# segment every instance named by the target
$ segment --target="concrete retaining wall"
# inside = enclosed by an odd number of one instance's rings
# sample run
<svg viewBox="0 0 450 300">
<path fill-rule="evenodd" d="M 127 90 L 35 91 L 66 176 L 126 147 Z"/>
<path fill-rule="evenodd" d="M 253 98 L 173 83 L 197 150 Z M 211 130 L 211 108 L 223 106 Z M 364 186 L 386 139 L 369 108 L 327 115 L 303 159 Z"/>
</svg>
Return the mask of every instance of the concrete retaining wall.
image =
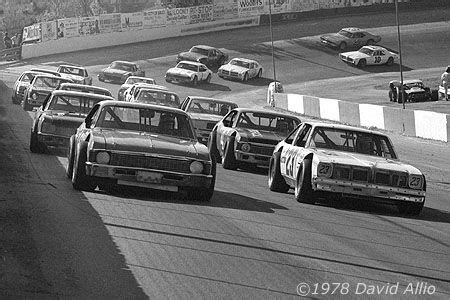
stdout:
<svg viewBox="0 0 450 300">
<path fill-rule="evenodd" d="M 450 115 L 428 111 L 413 110 L 397 108 L 368 104 L 360 104 L 334 99 L 322 98 L 303 95 L 279 93 L 281 94 L 275 94 L 275 106 L 290 111 L 305 115 L 322 119 L 335 121 L 350 125 L 381 129 L 418 137 L 438 140 L 446 142 L 450 142 Z"/>
</svg>

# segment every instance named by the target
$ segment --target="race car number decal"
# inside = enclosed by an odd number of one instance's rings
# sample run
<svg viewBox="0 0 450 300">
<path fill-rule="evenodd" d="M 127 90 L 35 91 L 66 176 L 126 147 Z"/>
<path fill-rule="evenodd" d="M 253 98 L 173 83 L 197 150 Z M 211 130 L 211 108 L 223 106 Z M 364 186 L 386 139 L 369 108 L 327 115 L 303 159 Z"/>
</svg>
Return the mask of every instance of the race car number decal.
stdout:
<svg viewBox="0 0 450 300">
<path fill-rule="evenodd" d="M 375 58 L 374 56 L 375 62 L 376 63 L 380 63 L 381 61 L 381 57 L 380 56 L 376 56 Z"/>
<path fill-rule="evenodd" d="M 328 174 L 328 173 L 330 170 L 330 166 L 328 165 L 321 165 L 318 171 L 319 174 Z"/>
</svg>

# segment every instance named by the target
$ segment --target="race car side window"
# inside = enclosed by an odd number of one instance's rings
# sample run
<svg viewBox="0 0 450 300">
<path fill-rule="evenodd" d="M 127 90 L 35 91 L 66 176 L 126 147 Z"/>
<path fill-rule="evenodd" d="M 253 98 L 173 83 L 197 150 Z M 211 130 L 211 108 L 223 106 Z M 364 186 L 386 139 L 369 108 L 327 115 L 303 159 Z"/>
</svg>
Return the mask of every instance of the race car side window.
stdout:
<svg viewBox="0 0 450 300">
<path fill-rule="evenodd" d="M 285 140 L 286 143 L 291 145 L 294 140 L 297 134 L 301 129 L 304 125 L 302 124 L 300 125 L 295 129 L 291 132 Z"/>
<path fill-rule="evenodd" d="M 297 136 L 296 140 L 294 145 L 300 147 L 305 147 L 306 143 L 307 140 L 312 127 L 312 126 L 308 124 L 303 124 L 305 125 L 301 130 Z"/>
<path fill-rule="evenodd" d="M 232 127 L 233 122 L 235 115 L 236 117 L 237 112 L 233 111 L 229 113 L 228 116 L 227 116 L 223 119 L 223 123 L 225 127 Z"/>
</svg>

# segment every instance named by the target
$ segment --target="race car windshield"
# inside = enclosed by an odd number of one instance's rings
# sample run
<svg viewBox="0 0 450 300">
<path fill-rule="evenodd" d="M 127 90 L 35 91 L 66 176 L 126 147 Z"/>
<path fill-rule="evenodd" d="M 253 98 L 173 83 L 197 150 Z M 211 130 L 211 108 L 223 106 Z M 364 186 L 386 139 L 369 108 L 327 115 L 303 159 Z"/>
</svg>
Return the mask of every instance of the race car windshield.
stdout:
<svg viewBox="0 0 450 300">
<path fill-rule="evenodd" d="M 132 65 L 118 62 L 113 62 L 110 67 L 114 69 L 117 69 L 127 71 L 131 71 L 133 70 L 133 66 Z"/>
<path fill-rule="evenodd" d="M 349 152 L 395 159 L 396 155 L 392 145 L 387 137 L 377 134 L 342 129 L 332 128 L 316 127 L 311 138 L 310 146 L 314 148 L 329 149 L 340 151 Z"/>
<path fill-rule="evenodd" d="M 359 53 L 360 52 L 364 54 L 368 54 L 367 55 L 371 56 L 373 52 L 374 51 L 370 49 L 365 47 L 361 47 L 363 48 L 359 49 Z"/>
<path fill-rule="evenodd" d="M 112 96 L 110 92 L 101 88 L 91 87 L 93 86 L 75 85 L 68 85 L 64 84 L 59 88 L 60 90 L 77 91 L 87 93 L 97 94 L 102 95 L 108 96 Z"/>
<path fill-rule="evenodd" d="M 198 71 L 198 67 L 196 65 L 185 63 L 178 63 L 176 67 L 182 69 L 184 69 L 196 72 Z"/>
<path fill-rule="evenodd" d="M 259 130 L 271 131 L 287 135 L 291 131 L 299 124 L 298 120 L 284 116 L 273 115 L 256 112 L 241 112 L 237 125 L 238 127 Z"/>
<path fill-rule="evenodd" d="M 41 88 L 47 88 L 56 89 L 59 85 L 61 82 L 61 80 L 60 79 L 44 77 L 37 77 L 34 82 L 34 87 Z"/>
<path fill-rule="evenodd" d="M 247 62 L 243 62 L 245 61 L 233 59 L 230 63 L 232 65 L 241 66 L 239 67 L 249 68 L 250 64 Z"/>
<path fill-rule="evenodd" d="M 73 75 L 80 76 L 84 76 L 85 74 L 83 73 L 85 73 L 83 69 L 75 68 L 65 67 L 61 67 L 60 72 L 63 73 Z"/>
<path fill-rule="evenodd" d="M 155 81 L 153 79 L 145 78 L 138 78 L 130 77 L 126 80 L 125 84 L 134 85 L 132 84 L 138 83 L 142 83 L 155 84 Z"/>
<path fill-rule="evenodd" d="M 46 110 L 57 110 L 64 111 L 69 113 L 73 113 L 87 115 L 93 106 L 102 99 L 96 99 L 85 97 L 77 96 L 59 95 L 53 97 L 51 101 L 47 105 Z"/>
<path fill-rule="evenodd" d="M 213 115 L 224 116 L 232 109 L 236 107 L 236 105 L 232 105 L 227 103 L 222 103 L 209 100 L 199 99 L 193 99 L 190 103 L 189 107 L 188 107 L 187 111 L 193 113 L 211 114 Z"/>
<path fill-rule="evenodd" d="M 136 101 L 140 103 L 154 104 L 166 106 L 174 107 L 178 108 L 180 105 L 179 97 L 175 94 L 169 92 L 149 90 L 141 89 L 138 94 L 136 98 Z"/>
<path fill-rule="evenodd" d="M 190 50 L 190 52 L 196 53 L 206 56 L 208 56 L 208 52 L 210 52 L 206 49 L 201 48 L 197 47 L 192 47 Z"/>
<path fill-rule="evenodd" d="M 422 88 L 423 87 L 423 83 L 421 82 L 411 82 L 413 83 L 408 83 L 404 84 L 405 88 L 408 89 L 415 87 L 416 87 Z"/>
<path fill-rule="evenodd" d="M 337 33 L 339 34 L 346 37 L 351 38 L 352 34 L 349 32 L 345 30 L 341 30 Z"/>
<path fill-rule="evenodd" d="M 194 139 L 195 137 L 191 124 L 187 116 L 175 112 L 171 112 L 163 110 L 144 108 L 113 106 L 105 106 L 101 112 L 98 120 L 96 126 L 104 128 L 135 131 L 171 136 L 184 139 Z"/>
</svg>

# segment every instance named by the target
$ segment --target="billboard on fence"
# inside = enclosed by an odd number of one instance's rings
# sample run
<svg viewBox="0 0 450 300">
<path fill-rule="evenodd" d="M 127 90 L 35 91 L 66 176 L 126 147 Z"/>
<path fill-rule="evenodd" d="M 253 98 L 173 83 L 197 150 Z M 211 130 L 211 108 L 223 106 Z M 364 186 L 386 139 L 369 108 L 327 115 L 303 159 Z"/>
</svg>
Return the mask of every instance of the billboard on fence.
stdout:
<svg viewBox="0 0 450 300">
<path fill-rule="evenodd" d="M 213 19 L 215 20 L 228 19 L 233 19 L 238 17 L 238 9 L 237 0 L 224 0 L 219 3 L 214 3 L 213 8 Z"/>
<path fill-rule="evenodd" d="M 57 22 L 57 27 L 58 25 L 57 32 L 57 37 L 60 38 L 67 38 L 79 36 L 79 30 L 78 25 L 79 27 L 79 22 L 78 18 L 66 18 L 64 19 L 58 19 Z"/>
<path fill-rule="evenodd" d="M 93 16 L 89 17 L 83 17 L 79 19 L 79 34 L 82 35 L 92 35 L 100 33 L 99 24 L 99 20 L 97 16 Z"/>
<path fill-rule="evenodd" d="M 213 20 L 213 9 L 212 5 L 203 5 L 201 6 L 194 6 L 189 8 L 189 23 L 191 24 L 208 22 Z"/>
<path fill-rule="evenodd" d="M 22 41 L 25 42 L 36 42 L 41 40 L 41 23 L 37 23 L 23 28 Z"/>
<path fill-rule="evenodd" d="M 121 14 L 117 13 L 113 13 L 115 14 L 103 14 L 99 15 L 99 27 L 100 33 L 118 32 L 122 30 L 121 23 Z"/>
<path fill-rule="evenodd" d="M 318 0 L 290 0 L 291 2 L 291 11 L 293 12 L 297 12 L 310 11 L 319 9 L 319 4 Z"/>
<path fill-rule="evenodd" d="M 237 0 L 239 17 L 244 17 L 257 15 L 265 13 L 264 12 L 264 0 Z"/>
<path fill-rule="evenodd" d="M 42 42 L 50 40 L 53 40 L 57 38 L 57 22 L 55 21 L 51 21 L 47 22 L 42 22 L 41 24 L 41 28 Z"/>
<path fill-rule="evenodd" d="M 187 24 L 189 21 L 189 8 L 171 8 L 173 9 L 168 9 L 166 10 L 167 14 L 167 24 L 174 25 L 180 25 Z"/>
<path fill-rule="evenodd" d="M 164 9 L 159 9 L 155 10 L 143 11 L 143 28 L 148 29 L 150 28 L 161 27 L 165 26 L 166 22 L 166 10 Z"/>
<path fill-rule="evenodd" d="M 293 0 L 274 0 L 270 2 L 272 3 L 272 5 L 271 10 L 272 8 L 272 13 L 281 13 L 290 12 L 291 10 L 291 1 Z M 266 12 L 268 12 L 268 5 L 267 7 Z"/>
<path fill-rule="evenodd" d="M 133 30 L 139 30 L 143 28 L 143 12 L 136 12 L 132 13 L 122 13 L 121 16 L 122 31 Z"/>
</svg>

